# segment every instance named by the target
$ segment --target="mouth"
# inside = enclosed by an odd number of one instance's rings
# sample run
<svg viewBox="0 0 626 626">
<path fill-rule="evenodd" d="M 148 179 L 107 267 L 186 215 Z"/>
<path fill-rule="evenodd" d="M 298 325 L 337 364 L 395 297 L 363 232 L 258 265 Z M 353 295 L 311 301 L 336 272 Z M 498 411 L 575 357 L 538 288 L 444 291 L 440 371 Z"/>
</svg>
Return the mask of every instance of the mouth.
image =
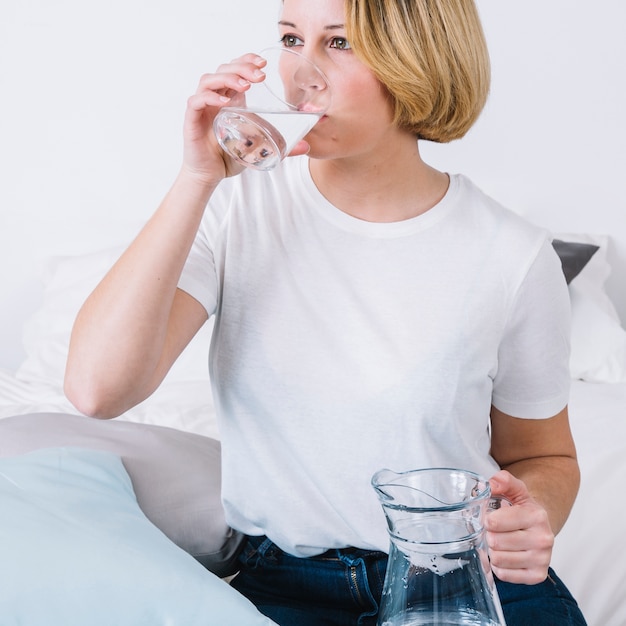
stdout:
<svg viewBox="0 0 626 626">
<path fill-rule="evenodd" d="M 298 112 L 307 113 L 319 114 L 323 109 L 314 106 L 309 103 L 305 103 L 298 106 L 297 109 Z M 328 116 L 324 113 L 320 118 L 320 120 Z"/>
</svg>

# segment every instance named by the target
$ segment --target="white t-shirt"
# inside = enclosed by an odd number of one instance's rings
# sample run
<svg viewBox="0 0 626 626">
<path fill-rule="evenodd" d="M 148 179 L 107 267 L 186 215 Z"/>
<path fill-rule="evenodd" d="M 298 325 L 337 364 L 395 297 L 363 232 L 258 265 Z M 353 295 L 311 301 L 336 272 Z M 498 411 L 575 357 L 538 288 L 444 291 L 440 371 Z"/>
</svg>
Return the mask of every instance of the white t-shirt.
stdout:
<svg viewBox="0 0 626 626">
<path fill-rule="evenodd" d="M 343 546 L 389 550 L 384 515 L 369 480 L 381 467 L 398 471 L 437 466 L 465 468 L 489 477 L 498 467 L 490 456 L 489 415 L 491 404 L 513 416 L 535 419 L 553 416 L 568 403 L 569 300 L 559 261 L 545 233 L 499 205 L 462 176 L 452 175 L 448 192 L 438 205 L 418 217 L 395 223 L 368 223 L 341 212 L 323 197 L 310 177 L 307 157 L 289 158 L 272 173 L 249 171 L 223 182 L 212 197 L 179 285 L 216 317 L 209 362 L 222 442 L 223 466 L 223 499 L 229 524 L 248 535 L 264 534 L 292 555 L 307 556 Z"/>
</svg>

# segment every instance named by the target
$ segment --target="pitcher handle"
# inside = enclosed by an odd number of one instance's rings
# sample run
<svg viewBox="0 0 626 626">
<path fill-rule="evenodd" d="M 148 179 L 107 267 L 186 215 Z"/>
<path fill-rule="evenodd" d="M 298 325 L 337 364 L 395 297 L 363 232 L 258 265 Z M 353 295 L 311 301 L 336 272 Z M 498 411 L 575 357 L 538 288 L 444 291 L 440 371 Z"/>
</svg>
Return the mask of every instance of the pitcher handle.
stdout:
<svg viewBox="0 0 626 626">
<path fill-rule="evenodd" d="M 491 496 L 487 506 L 488 511 L 498 510 L 500 508 L 513 506 L 513 503 L 507 498 L 503 496 Z"/>
</svg>

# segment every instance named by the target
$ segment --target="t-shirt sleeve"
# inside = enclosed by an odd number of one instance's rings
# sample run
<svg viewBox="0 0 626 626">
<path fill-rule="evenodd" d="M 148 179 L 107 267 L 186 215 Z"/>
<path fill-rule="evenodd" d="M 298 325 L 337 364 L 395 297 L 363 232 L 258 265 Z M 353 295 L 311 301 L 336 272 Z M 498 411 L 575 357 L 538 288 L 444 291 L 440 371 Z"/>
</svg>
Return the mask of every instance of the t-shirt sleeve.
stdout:
<svg viewBox="0 0 626 626">
<path fill-rule="evenodd" d="M 549 241 L 545 240 L 513 299 L 509 319 L 504 331 L 498 354 L 498 368 L 494 383 L 492 402 L 497 409 L 514 417 L 537 419 L 550 417 L 561 411 L 568 403 L 570 384 L 569 364 L 571 311 L 568 291 L 559 260 Z"/>
<path fill-rule="evenodd" d="M 210 316 L 214 313 L 217 299 L 216 295 L 217 291 L 215 267 L 213 255 L 206 234 L 205 229 L 201 226 L 197 233 L 180 278 L 178 282 L 178 288 L 184 291 L 200 302 Z"/>
<path fill-rule="evenodd" d="M 222 182 L 215 191 L 207 206 L 201 223 L 191 248 L 180 278 L 178 282 L 178 287 L 200 302 L 210 316 L 214 313 L 217 305 L 219 285 L 218 276 L 218 262 L 220 241 L 228 214 L 232 192 L 232 183 L 229 179 Z"/>
</svg>

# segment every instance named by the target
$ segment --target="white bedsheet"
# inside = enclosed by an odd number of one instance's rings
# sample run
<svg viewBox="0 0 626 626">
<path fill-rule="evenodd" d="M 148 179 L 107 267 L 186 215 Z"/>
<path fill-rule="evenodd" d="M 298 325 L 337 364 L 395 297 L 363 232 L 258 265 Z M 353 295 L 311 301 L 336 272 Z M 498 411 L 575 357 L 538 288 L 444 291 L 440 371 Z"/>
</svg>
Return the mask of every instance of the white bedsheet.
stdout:
<svg viewBox="0 0 626 626">
<path fill-rule="evenodd" d="M 626 553 L 620 539 L 626 528 L 624 513 L 623 495 L 626 484 L 626 384 L 597 384 L 575 381 L 573 385 L 570 406 L 571 425 L 576 442 L 581 470 L 581 488 L 568 522 L 557 537 L 552 565 L 577 599 L 590 626 L 626 626 Z"/>
<path fill-rule="evenodd" d="M 215 438 L 219 438 L 210 386 L 207 380 L 176 380 L 163 385 L 149 398 L 121 416 L 115 419 L 126 421 L 166 426 Z M 8 371 L 0 369 L 0 418 L 9 416 L 40 412 L 59 412 L 76 414 L 77 410 L 67 399 L 59 386 L 36 382 L 28 382 L 18 379 Z"/>
</svg>

